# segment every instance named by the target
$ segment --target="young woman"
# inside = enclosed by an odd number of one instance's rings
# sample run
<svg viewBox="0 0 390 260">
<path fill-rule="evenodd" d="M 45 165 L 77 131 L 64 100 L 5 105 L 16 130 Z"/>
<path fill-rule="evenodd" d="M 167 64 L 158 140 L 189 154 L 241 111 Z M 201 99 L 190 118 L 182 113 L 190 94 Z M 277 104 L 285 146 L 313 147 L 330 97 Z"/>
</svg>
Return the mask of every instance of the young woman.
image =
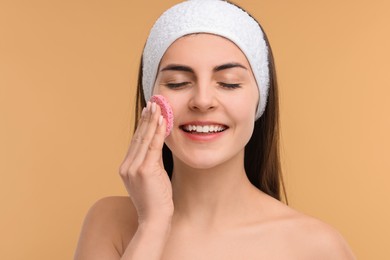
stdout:
<svg viewBox="0 0 390 260">
<path fill-rule="evenodd" d="M 111 197 L 100 200 L 91 209 L 86 218 L 74 259 L 297 259 L 355 259 L 342 237 L 333 229 L 324 223 L 295 211 L 280 201 L 284 191 L 278 154 L 278 94 L 272 54 L 268 41 L 259 24 L 242 9 L 228 2 L 217 0 L 191 0 L 179 4 L 166 11 L 157 21 L 151 31 L 143 53 L 138 87 L 136 116 L 140 118 L 127 154 L 120 168 L 120 173 L 130 197 Z M 172 132 L 166 137 L 167 121 L 163 118 L 160 106 L 150 101 L 151 95 L 162 95 L 171 105 L 174 117 Z"/>
</svg>

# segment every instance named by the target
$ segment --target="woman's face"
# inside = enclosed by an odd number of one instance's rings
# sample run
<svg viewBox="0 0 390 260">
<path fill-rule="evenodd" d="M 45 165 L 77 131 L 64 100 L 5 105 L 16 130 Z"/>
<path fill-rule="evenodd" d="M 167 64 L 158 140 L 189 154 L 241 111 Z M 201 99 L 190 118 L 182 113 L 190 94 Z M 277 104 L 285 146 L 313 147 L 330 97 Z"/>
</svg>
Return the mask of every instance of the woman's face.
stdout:
<svg viewBox="0 0 390 260">
<path fill-rule="evenodd" d="M 243 156 L 245 146 L 251 137 L 253 130 L 258 100 L 258 89 L 252 72 L 246 57 L 234 43 L 222 37 L 209 34 L 194 34 L 177 39 L 167 50 L 161 61 L 153 93 L 163 95 L 168 100 L 172 107 L 174 115 L 174 126 L 172 131 L 165 141 L 172 152 L 175 162 L 179 161 L 191 167 L 199 169 L 207 169 L 221 164 L 237 156 Z"/>
</svg>

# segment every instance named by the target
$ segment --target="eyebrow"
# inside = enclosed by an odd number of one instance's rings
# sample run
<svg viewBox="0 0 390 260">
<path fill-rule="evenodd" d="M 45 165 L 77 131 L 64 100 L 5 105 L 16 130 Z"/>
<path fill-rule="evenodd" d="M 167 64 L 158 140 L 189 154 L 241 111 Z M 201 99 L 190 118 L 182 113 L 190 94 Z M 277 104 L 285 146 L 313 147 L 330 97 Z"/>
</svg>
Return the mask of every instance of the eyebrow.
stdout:
<svg viewBox="0 0 390 260">
<path fill-rule="evenodd" d="M 160 70 L 161 71 L 180 71 L 194 73 L 194 71 L 191 67 L 183 65 L 177 64 L 170 64 Z M 228 63 L 220 65 L 219 65 L 213 68 L 213 72 L 217 72 L 223 70 L 233 68 L 241 68 L 247 70 L 247 68 L 243 65 L 239 63 L 231 62 L 232 63 Z"/>
<path fill-rule="evenodd" d="M 173 64 L 169 64 L 171 65 L 168 65 L 160 70 L 161 71 L 182 71 L 187 72 L 194 73 L 193 69 L 190 67 L 183 65 Z"/>
<path fill-rule="evenodd" d="M 247 68 L 241 64 L 240 63 L 236 63 L 232 62 L 233 63 L 228 63 L 217 66 L 212 70 L 215 72 L 216 72 L 227 69 L 234 68 L 241 68 L 247 70 Z"/>
</svg>

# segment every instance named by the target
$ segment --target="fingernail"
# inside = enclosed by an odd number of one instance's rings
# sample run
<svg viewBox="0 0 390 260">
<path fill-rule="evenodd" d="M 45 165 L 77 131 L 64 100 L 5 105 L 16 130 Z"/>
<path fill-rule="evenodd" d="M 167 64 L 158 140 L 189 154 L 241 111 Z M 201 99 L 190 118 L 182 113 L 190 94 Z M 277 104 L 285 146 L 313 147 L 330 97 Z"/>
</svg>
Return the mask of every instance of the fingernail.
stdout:
<svg viewBox="0 0 390 260">
<path fill-rule="evenodd" d="M 159 127 L 162 123 L 163 117 L 161 114 L 158 121 L 158 122 Z"/>
<path fill-rule="evenodd" d="M 141 117 L 145 117 L 144 116 L 146 112 L 146 108 L 145 106 L 142 110 L 141 115 Z"/>
<path fill-rule="evenodd" d="M 157 103 L 153 102 L 151 107 L 152 111 L 153 114 L 156 110 L 156 104 Z"/>
<path fill-rule="evenodd" d="M 147 103 L 147 111 L 150 111 L 151 106 L 151 102 L 149 100 Z"/>
</svg>

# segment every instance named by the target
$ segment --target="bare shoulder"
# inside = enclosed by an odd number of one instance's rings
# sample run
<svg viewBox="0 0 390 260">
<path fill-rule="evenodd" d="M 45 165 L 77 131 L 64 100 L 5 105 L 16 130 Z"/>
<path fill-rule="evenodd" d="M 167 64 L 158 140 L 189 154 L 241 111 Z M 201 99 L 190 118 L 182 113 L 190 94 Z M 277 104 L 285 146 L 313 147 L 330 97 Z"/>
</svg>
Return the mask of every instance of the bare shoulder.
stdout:
<svg viewBox="0 0 390 260">
<path fill-rule="evenodd" d="M 338 231 L 331 226 L 317 219 L 298 213 L 296 218 L 291 219 L 291 225 L 296 226 L 291 230 L 295 230 L 295 236 L 296 241 L 301 241 L 296 247 L 297 251 L 299 251 L 309 259 L 355 259 L 346 241 Z"/>
<path fill-rule="evenodd" d="M 344 260 L 355 259 L 353 254 L 346 241 L 336 229 L 320 220 L 299 212 L 279 202 L 276 202 L 275 207 L 280 214 L 275 220 L 271 226 L 276 227 L 277 231 L 283 237 L 283 242 L 284 246 L 289 248 L 289 252 L 301 259 L 327 259 Z"/>
<path fill-rule="evenodd" d="M 122 253 L 126 247 L 132 236 L 135 232 L 137 228 L 137 218 L 136 211 L 129 197 L 106 197 L 95 202 L 89 210 L 85 218 L 79 239 L 75 255 L 75 259 L 114 259 Z"/>
<path fill-rule="evenodd" d="M 130 198 L 125 196 L 112 196 L 110 197 L 105 197 L 99 200 L 93 204 L 86 216 L 86 221 L 90 222 L 96 226 L 98 224 L 99 227 L 105 228 L 111 231 L 117 231 L 113 228 L 124 228 L 128 229 L 137 227 L 137 214 L 132 202 Z"/>
</svg>

